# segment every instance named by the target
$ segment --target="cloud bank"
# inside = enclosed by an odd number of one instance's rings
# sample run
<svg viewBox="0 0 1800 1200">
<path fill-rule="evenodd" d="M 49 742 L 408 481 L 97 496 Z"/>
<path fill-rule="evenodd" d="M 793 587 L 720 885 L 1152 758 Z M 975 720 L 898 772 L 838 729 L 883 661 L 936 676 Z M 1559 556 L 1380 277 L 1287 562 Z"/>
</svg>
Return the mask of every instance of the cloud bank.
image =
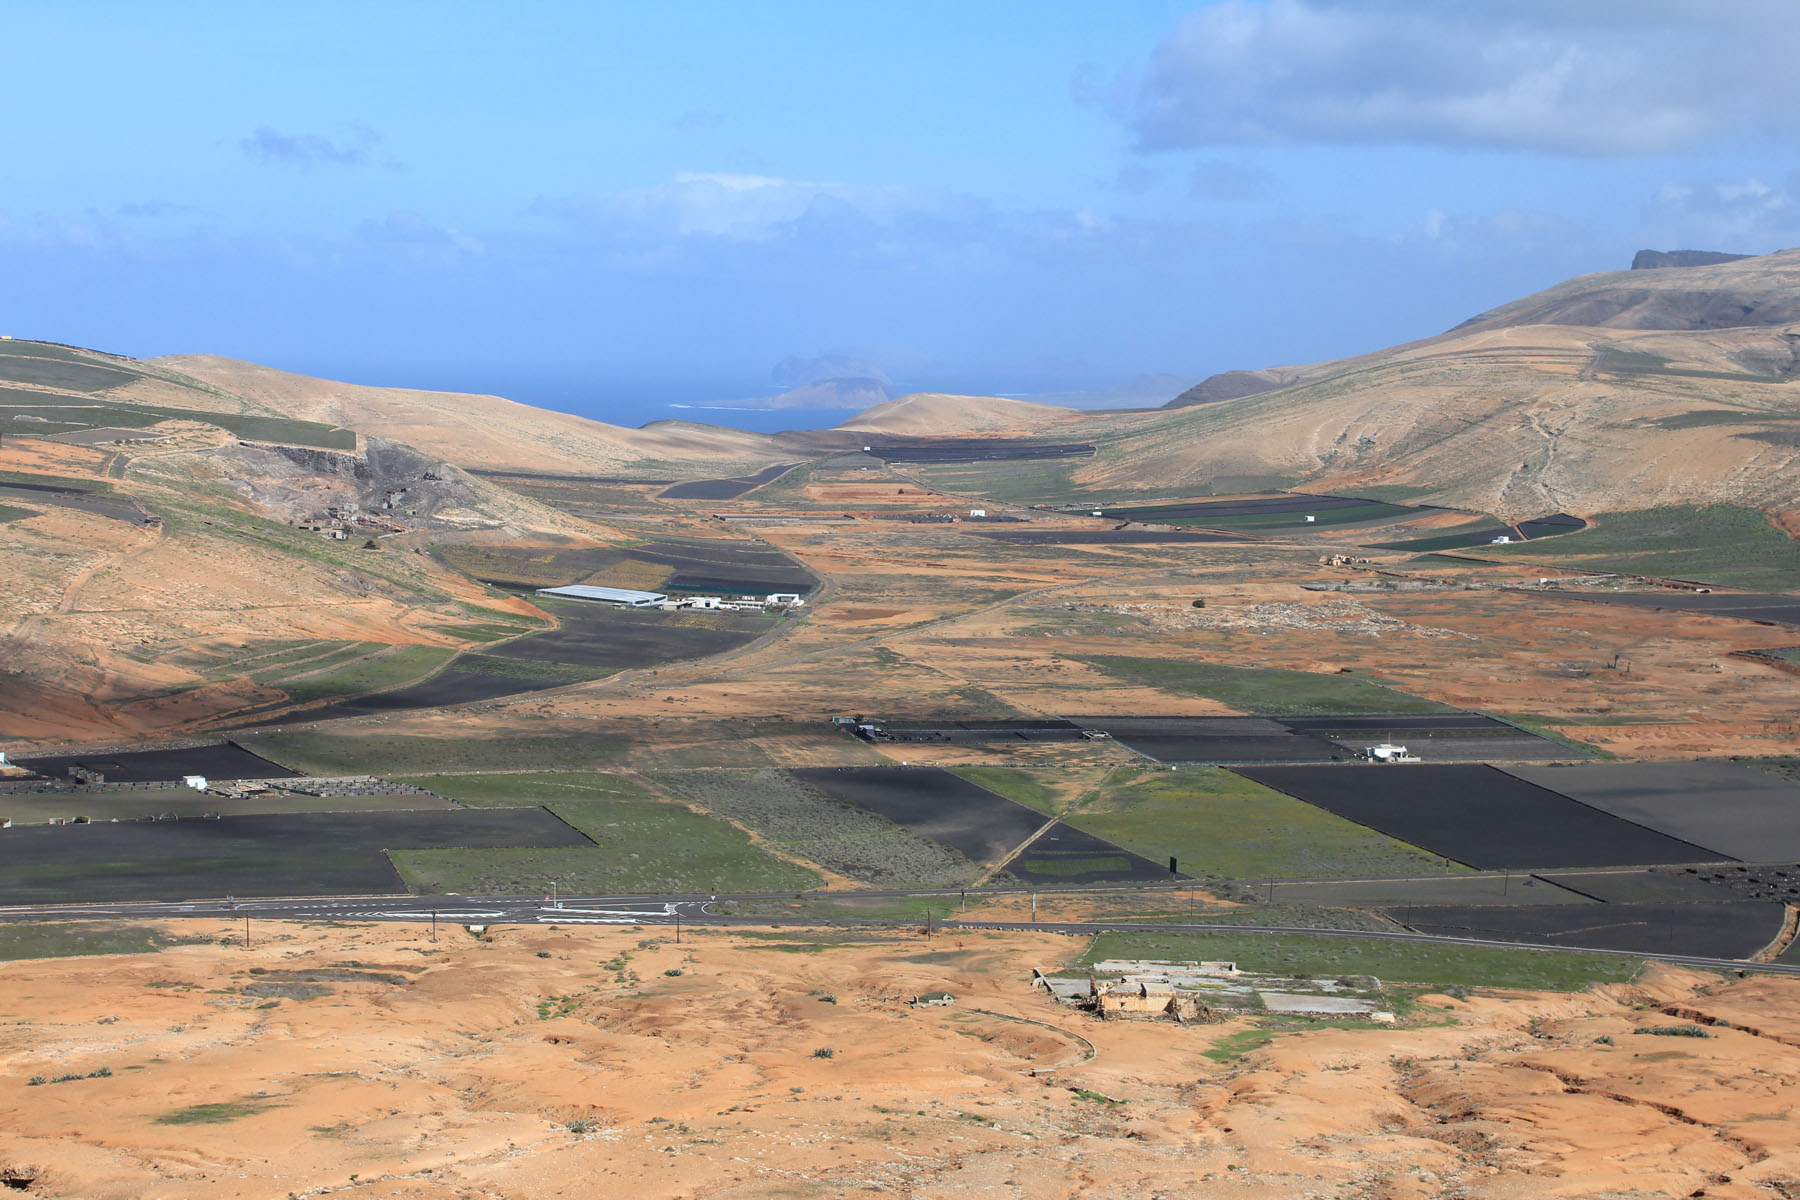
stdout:
<svg viewBox="0 0 1800 1200">
<path fill-rule="evenodd" d="M 1791 5 L 1770 0 L 1740 0 L 1724 5 L 1683 0 L 1497 0 L 1481 3 L 1413 0 L 1225 0 L 1190 16 L 1162 40 L 1143 67 L 1121 79 L 1110 100 L 1143 151 L 1161 151 L 1234 145 L 1383 143 L 1527 150 L 1582 156 L 1658 155 L 1695 148 L 1717 139 L 1767 132 L 1770 121 L 1800 102 L 1800 75 L 1791 69 L 1800 51 L 1800 28 Z"/>
</svg>

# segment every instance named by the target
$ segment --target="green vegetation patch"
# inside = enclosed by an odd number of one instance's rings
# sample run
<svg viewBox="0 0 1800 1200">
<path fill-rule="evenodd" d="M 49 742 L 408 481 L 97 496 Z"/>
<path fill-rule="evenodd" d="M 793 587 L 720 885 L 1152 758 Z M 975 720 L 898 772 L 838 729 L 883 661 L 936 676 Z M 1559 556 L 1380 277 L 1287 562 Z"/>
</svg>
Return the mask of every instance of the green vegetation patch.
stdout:
<svg viewBox="0 0 1800 1200">
<path fill-rule="evenodd" d="M 953 773 L 968 781 L 1049 816 L 1055 816 L 1058 810 L 1056 793 L 1042 782 L 1023 771 L 1009 768 L 983 766 L 951 767 Z"/>
<path fill-rule="evenodd" d="M 1386 484 L 1336 489 L 1333 494 L 1354 498 L 1393 503 L 1399 503 L 1422 498 L 1442 490 L 1437 486 L 1397 484 Z"/>
<path fill-rule="evenodd" d="M 192 940 L 172 936 L 152 925 L 129 923 L 118 924 L 95 922 L 56 922 L 52 923 L 23 923 L 0 925 L 0 961 L 6 961 L 96 955 L 152 953 L 169 946 L 189 944 Z"/>
<path fill-rule="evenodd" d="M 1076 467 L 1091 466 L 1093 458 L 1031 460 L 1023 459 L 951 464 L 908 465 L 906 471 L 932 487 L 953 494 L 975 495 L 1000 502 L 1029 503 L 1061 503 L 1082 491 L 1072 480 Z"/>
<path fill-rule="evenodd" d="M 187 420 L 212 424 L 246 440 L 287 443 L 347 451 L 355 450 L 356 433 L 327 424 L 274 415 L 232 413 L 124 402 L 85 403 L 70 397 L 48 393 L 0 389 L 0 402 L 13 401 L 5 407 L 17 408 L 24 399 L 46 409 L 36 413 L 61 421 L 73 420 L 96 426 L 143 428 L 167 420 Z M 0 381 L 51 386 L 86 393 L 102 392 L 147 377 L 142 374 L 80 360 L 15 355 L 7 344 L 0 344 Z"/>
<path fill-rule="evenodd" d="M 1303 519 L 1307 514 L 1292 511 L 1213 516 L 1158 517 L 1154 508 L 1131 509 L 1128 515 L 1135 521 L 1242 531 L 1254 531 L 1287 528 L 1313 529 L 1341 525 L 1371 525 L 1421 515 L 1418 509 L 1395 504 L 1373 503 L 1366 505 L 1320 509 L 1310 522 Z"/>
<path fill-rule="evenodd" d="M 1131 872 L 1133 863 L 1122 855 L 1076 856 L 1046 859 L 1029 857 L 1029 852 L 1021 864 L 1024 872 L 1034 875 L 1075 878 L 1106 872 Z"/>
<path fill-rule="evenodd" d="M 219 1124 L 257 1115 L 272 1108 L 281 1107 L 273 1098 L 250 1098 L 238 1101 L 203 1103 L 180 1108 L 156 1118 L 155 1124 L 164 1125 Z"/>
<path fill-rule="evenodd" d="M 437 671 L 457 654 L 453 649 L 425 646 L 389 647 L 370 657 L 358 658 L 326 671 L 306 675 L 280 685 L 294 702 L 307 703 L 325 699 L 357 696 L 391 689 L 415 682 Z"/>
<path fill-rule="evenodd" d="M 0 504 L 0 523 L 7 523 L 41 515 L 37 510 L 29 509 L 6 504 Z"/>
<path fill-rule="evenodd" d="M 1778 591 L 1800 588 L 1800 543 L 1786 536 L 1759 511 L 1728 505 L 1670 507 L 1600 515 L 1588 529 L 1545 541 L 1482 548 L 1482 553 L 1512 558 L 1553 560 L 1613 572 L 1711 582 L 1750 589 Z"/>
<path fill-rule="evenodd" d="M 115 490 L 111 483 L 103 480 L 10 470 L 0 470 L 0 482 L 54 487 L 99 494 L 112 494 Z"/>
<path fill-rule="evenodd" d="M 1085 966 L 1107 959 L 1216 960 L 1235 961 L 1242 970 L 1270 974 L 1303 974 L 1336 977 L 1349 974 L 1374 975 L 1386 984 L 1407 983 L 1438 989 L 1449 987 L 1498 987 L 1550 991 L 1577 991 L 1596 983 L 1633 981 L 1644 967 L 1642 960 L 1625 956 L 1596 955 L 1564 950 L 1497 949 L 1428 942 L 1294 934 L 1251 934 L 1226 931 L 1216 934 L 1119 932 L 1098 935 L 1080 961 Z"/>
<path fill-rule="evenodd" d="M 1204 1056 L 1216 1062 L 1227 1063 L 1235 1061 L 1256 1050 L 1264 1048 L 1273 1041 L 1273 1034 L 1261 1029 L 1245 1029 L 1221 1037 L 1208 1049 L 1202 1052 Z"/>
<path fill-rule="evenodd" d="M 1175 856 L 1183 873 L 1194 877 L 1228 879 L 1397 877 L 1445 873 L 1442 858 L 1220 768 L 1185 768 L 1179 771 L 1150 773 L 1121 786 L 1107 787 L 1064 822 L 1157 862 Z"/>
<path fill-rule="evenodd" d="M 434 631 L 466 641 L 481 643 L 489 643 L 517 636 L 523 631 L 521 626 L 495 622 L 491 623 L 448 624 L 434 627 Z"/>
<path fill-rule="evenodd" d="M 1393 714 L 1449 712 L 1442 704 L 1391 689 L 1364 677 L 1339 674 L 1329 675 L 1282 669 L 1243 668 L 1180 660 L 1099 655 L 1082 658 L 1117 678 L 1133 684 L 1206 697 L 1247 713 L 1289 715 Z"/>
<path fill-rule="evenodd" d="M 476 674 L 514 679 L 540 681 L 546 685 L 592 681 L 615 673 L 620 668 L 615 668 L 525 659 L 517 659 L 475 654 L 469 654 L 456 661 L 454 669 L 458 674 Z"/>
<path fill-rule="evenodd" d="M 15 342 L 0 343 L 0 379 L 21 383 L 63 388 L 73 391 L 98 392 L 130 383 L 141 377 L 138 373 L 116 369 L 87 361 L 74 354 L 53 356 L 36 352 L 20 353 Z"/>
<path fill-rule="evenodd" d="M 401 780 L 422 787 L 471 807 L 504 807 L 537 805 L 549 802 L 583 800 L 640 800 L 650 798 L 650 794 L 641 784 L 621 776 L 591 772 L 536 772 L 517 774 L 470 774 L 417 776 Z"/>
<path fill-rule="evenodd" d="M 598 844 L 590 848 L 397 851 L 389 855 L 410 889 L 418 894 L 550 892 L 552 885 L 564 893 L 621 893 L 798 891 L 819 885 L 818 875 L 760 850 L 738 827 L 669 802 L 623 799 L 551 801 L 545 807 Z"/>
</svg>

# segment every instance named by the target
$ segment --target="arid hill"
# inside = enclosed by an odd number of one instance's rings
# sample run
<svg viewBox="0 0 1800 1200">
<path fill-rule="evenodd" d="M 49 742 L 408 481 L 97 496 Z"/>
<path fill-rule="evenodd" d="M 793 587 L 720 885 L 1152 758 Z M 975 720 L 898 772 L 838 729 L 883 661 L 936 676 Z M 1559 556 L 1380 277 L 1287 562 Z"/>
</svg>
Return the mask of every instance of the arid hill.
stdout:
<svg viewBox="0 0 1800 1200">
<path fill-rule="evenodd" d="M 1044 424 L 1075 415 L 1075 410 L 1003 398 L 915 392 L 874 407 L 838 425 L 837 429 L 915 436 L 985 433 L 1038 433 Z"/>
<path fill-rule="evenodd" d="M 1253 479 L 1310 489 L 1396 487 L 1417 498 L 1524 518 L 1560 510 L 1589 513 L 1671 504 L 1725 502 L 1775 509 L 1800 503 L 1800 393 L 1792 382 L 1800 354 L 1800 250 L 1712 265 L 1585 276 L 1481 315 L 1443 335 L 1354 359 L 1253 373 L 1292 381 L 1250 396 L 1133 417 L 1093 417 L 1057 433 L 1109 438 L 1100 455 L 1073 470 L 1072 483 L 1097 492 L 1205 493 L 1221 480 Z"/>
<path fill-rule="evenodd" d="M 364 386 L 314 378 L 242 361 L 210 355 L 180 355 L 153 360 L 153 364 L 175 370 L 227 390 L 287 416 L 327 422 L 386 437 L 467 466 L 576 473 L 619 468 L 643 459 L 674 460 L 773 461 L 777 456 L 765 435 L 683 422 L 654 422 L 642 429 L 630 429 L 537 408 L 500 397 Z"/>
<path fill-rule="evenodd" d="M 1458 331 L 1541 324 L 1574 325 L 1617 329 L 1718 330 L 1748 326 L 1780 326 L 1800 321 L 1800 249 L 1703 265 L 1587 274 L 1477 316 L 1458 327 Z"/>
</svg>

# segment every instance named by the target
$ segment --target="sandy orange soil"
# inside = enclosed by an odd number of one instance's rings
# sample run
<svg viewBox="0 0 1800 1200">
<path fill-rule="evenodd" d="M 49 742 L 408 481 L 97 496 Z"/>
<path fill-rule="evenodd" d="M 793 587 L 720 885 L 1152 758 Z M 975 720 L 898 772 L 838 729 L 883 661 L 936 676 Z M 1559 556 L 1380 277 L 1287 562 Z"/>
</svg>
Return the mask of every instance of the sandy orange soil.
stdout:
<svg viewBox="0 0 1800 1200">
<path fill-rule="evenodd" d="M 821 945 L 802 931 L 687 934 L 679 947 L 653 929 L 499 928 L 482 941 L 447 925 L 434 944 L 421 927 L 260 924 L 249 951 L 233 925 L 182 926 L 208 940 L 156 954 L 14 962 L 0 968 L 0 1176 L 32 1196 L 156 1200 L 337 1195 L 374 1198 L 575 1197 L 614 1194 L 744 1199 L 794 1196 L 1409 1197 L 1791 1196 L 1799 1185 L 1800 982 L 1657 972 L 1640 984 L 1574 994 L 1428 997 L 1401 1028 L 1325 1027 L 1277 1034 L 1270 1046 L 1218 1062 L 1202 1053 L 1245 1027 L 1100 1022 L 1051 1005 L 1027 987 L 1029 969 L 1070 956 L 1076 944 L 1045 934 Z M 911 995 L 942 986 L 959 997 L 950 1009 L 913 1009 Z M 1698 1019 L 1711 1037 L 1653 1037 L 1642 1031 Z M 32 1087 L 32 1075 L 85 1077 Z"/>
</svg>

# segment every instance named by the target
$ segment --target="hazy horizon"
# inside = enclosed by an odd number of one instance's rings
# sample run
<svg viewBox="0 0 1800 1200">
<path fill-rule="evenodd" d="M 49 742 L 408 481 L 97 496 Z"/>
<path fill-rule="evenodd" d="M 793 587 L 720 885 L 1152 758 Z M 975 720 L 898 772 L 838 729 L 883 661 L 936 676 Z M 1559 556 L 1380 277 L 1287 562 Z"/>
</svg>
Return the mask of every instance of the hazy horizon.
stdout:
<svg viewBox="0 0 1800 1200">
<path fill-rule="evenodd" d="M 476 4 L 20 8 L 0 49 L 0 95 L 16 115 L 0 189 L 0 331 L 131 354 L 214 353 L 349 381 L 489 391 L 628 424 L 675 403 L 736 401 L 780 391 L 776 368 L 791 359 L 854 359 L 911 388 L 1032 395 L 1103 392 L 1145 373 L 1195 380 L 1220 371 L 1329 360 L 1444 332 L 1471 315 L 1581 273 L 1624 268 L 1639 248 L 1764 252 L 1800 242 L 1800 206 L 1785 117 L 1800 91 L 1786 67 L 1800 43 L 1787 6 L 1756 0 L 1722 10 L 1688 1 L 1439 5 L 1420 0 L 1217 0 L 1189 5 L 1148 0 L 1102 10 L 1068 2 L 1013 8 L 695 5 L 669 11 L 551 2 L 505 13 Z M 40 47 L 80 46 L 80 86 L 70 86 L 67 60 Z"/>
</svg>

